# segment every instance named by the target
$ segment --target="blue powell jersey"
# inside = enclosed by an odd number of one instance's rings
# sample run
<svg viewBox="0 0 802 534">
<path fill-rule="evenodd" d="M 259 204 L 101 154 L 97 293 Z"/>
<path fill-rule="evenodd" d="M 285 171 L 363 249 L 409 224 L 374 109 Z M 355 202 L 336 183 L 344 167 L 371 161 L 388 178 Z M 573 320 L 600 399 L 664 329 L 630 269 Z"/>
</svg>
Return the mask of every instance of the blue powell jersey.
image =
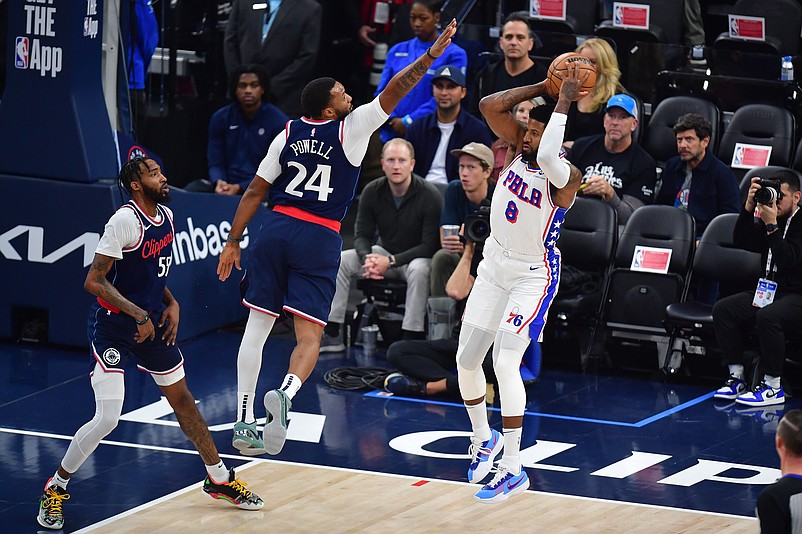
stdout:
<svg viewBox="0 0 802 534">
<path fill-rule="evenodd" d="M 272 184 L 268 196 L 271 205 L 296 208 L 315 216 L 334 221 L 342 221 L 354 195 L 359 175 L 360 166 L 366 152 L 370 135 L 389 118 L 375 98 L 371 103 L 358 107 L 341 121 L 316 121 L 304 117 L 287 123 L 286 129 L 275 137 L 256 174 Z"/>
<path fill-rule="evenodd" d="M 157 205 L 158 214 L 155 219 L 148 216 L 132 200 L 120 207 L 106 225 L 103 235 L 95 252 L 117 259 L 107 275 L 109 282 L 127 299 L 150 313 L 161 310 L 166 281 L 172 261 L 172 248 L 174 237 L 174 230 L 171 210 L 161 205 Z M 104 302 L 99 302 L 104 308 L 117 312 L 116 308 Z"/>
<path fill-rule="evenodd" d="M 271 205 L 293 206 L 318 216 L 332 220 L 342 220 L 353 198 L 361 167 L 352 165 L 345 155 L 341 140 L 344 123 L 340 121 L 318 121 L 302 118 L 288 123 L 285 129 L 285 143 L 279 159 L 282 171 L 271 187 L 268 197 Z"/>
</svg>

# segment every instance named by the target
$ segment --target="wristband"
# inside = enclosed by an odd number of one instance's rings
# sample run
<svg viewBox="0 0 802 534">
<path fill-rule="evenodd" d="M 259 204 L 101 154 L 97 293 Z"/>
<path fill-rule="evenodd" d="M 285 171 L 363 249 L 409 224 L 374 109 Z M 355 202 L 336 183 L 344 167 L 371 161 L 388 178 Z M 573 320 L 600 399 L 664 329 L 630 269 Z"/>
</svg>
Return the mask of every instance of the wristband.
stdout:
<svg viewBox="0 0 802 534">
<path fill-rule="evenodd" d="M 401 120 L 404 125 L 404 126 L 408 128 L 413 122 L 413 119 L 409 116 L 411 115 L 405 115 Z"/>
<path fill-rule="evenodd" d="M 136 324 L 139 326 L 146 324 L 150 319 L 149 314 L 146 312 L 144 319 L 141 321 L 139 321 L 135 319 Z"/>
<path fill-rule="evenodd" d="M 431 47 L 429 47 L 426 51 L 426 55 L 430 57 L 432 60 L 436 60 L 438 57 L 432 55 L 431 52 Z"/>
<path fill-rule="evenodd" d="M 234 238 L 229 234 L 226 240 L 227 242 L 232 243 L 237 243 L 237 244 L 243 241 L 244 239 L 244 237 L 238 238 Z"/>
<path fill-rule="evenodd" d="M 779 228 L 777 224 L 773 224 L 769 223 L 765 225 L 767 234 L 771 234 L 778 230 Z"/>
</svg>

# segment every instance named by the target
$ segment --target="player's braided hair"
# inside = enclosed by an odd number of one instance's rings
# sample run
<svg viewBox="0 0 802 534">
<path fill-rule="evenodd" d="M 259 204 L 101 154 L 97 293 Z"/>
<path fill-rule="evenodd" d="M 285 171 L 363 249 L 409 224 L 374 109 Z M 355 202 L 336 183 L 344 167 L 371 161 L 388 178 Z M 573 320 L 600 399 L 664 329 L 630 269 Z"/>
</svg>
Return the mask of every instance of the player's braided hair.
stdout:
<svg viewBox="0 0 802 534">
<path fill-rule="evenodd" d="M 147 158 L 139 156 L 133 158 L 125 163 L 121 168 L 118 179 L 118 185 L 130 195 L 132 192 L 130 183 L 135 180 L 140 180 L 142 175 L 142 165 L 147 166 L 146 162 Z"/>
</svg>

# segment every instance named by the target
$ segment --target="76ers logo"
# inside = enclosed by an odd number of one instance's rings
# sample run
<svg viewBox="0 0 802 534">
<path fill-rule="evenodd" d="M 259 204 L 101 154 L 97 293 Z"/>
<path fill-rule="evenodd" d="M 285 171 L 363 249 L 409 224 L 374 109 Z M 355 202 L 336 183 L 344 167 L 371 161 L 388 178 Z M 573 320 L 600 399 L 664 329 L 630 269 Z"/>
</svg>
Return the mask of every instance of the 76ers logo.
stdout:
<svg viewBox="0 0 802 534">
<path fill-rule="evenodd" d="M 517 313 L 517 308 L 509 313 L 509 316 L 506 322 L 512 324 L 517 327 L 521 326 L 523 320 L 523 316 Z"/>
<path fill-rule="evenodd" d="M 119 364 L 121 359 L 121 354 L 117 349 L 113 348 L 108 348 L 102 353 L 102 358 L 108 365 L 113 366 Z"/>
</svg>

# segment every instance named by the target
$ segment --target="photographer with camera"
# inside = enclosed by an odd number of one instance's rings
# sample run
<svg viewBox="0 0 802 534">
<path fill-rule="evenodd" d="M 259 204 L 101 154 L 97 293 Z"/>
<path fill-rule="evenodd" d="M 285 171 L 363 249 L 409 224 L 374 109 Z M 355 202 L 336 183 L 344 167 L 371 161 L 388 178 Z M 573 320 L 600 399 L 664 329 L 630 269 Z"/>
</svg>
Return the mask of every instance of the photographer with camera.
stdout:
<svg viewBox="0 0 802 534">
<path fill-rule="evenodd" d="M 714 395 L 715 399 L 733 400 L 740 404 L 752 406 L 765 406 L 784 403 L 785 396 L 781 383 L 787 335 L 802 328 L 802 217 L 796 217 L 801 196 L 799 178 L 796 172 L 789 169 L 777 172 L 767 180 L 753 177 L 744 206 L 738 217 L 733 234 L 735 246 L 761 253 L 765 272 L 756 283 L 756 289 L 735 294 L 717 301 L 713 309 L 715 335 L 730 375 L 726 382 Z M 749 391 L 744 371 L 744 351 L 749 335 L 756 324 L 759 343 L 759 356 L 757 364 L 764 374 L 759 384 Z"/>
<path fill-rule="evenodd" d="M 490 148 L 480 143 L 471 142 L 459 149 L 452 150 L 451 154 L 457 158 L 459 163 L 459 180 L 451 181 L 445 191 L 443 208 L 440 218 L 440 235 L 441 249 L 433 255 L 431 270 L 431 297 L 441 297 L 446 295 L 446 284 L 457 265 L 464 250 L 463 242 L 458 234 L 460 226 L 468 221 L 467 219 L 481 210 L 483 205 L 489 206 L 495 186 L 488 181 L 493 169 L 494 157 Z M 487 220 L 487 233 L 489 233 L 489 207 L 485 216 Z M 469 228 L 466 223 L 466 233 Z"/>
</svg>

